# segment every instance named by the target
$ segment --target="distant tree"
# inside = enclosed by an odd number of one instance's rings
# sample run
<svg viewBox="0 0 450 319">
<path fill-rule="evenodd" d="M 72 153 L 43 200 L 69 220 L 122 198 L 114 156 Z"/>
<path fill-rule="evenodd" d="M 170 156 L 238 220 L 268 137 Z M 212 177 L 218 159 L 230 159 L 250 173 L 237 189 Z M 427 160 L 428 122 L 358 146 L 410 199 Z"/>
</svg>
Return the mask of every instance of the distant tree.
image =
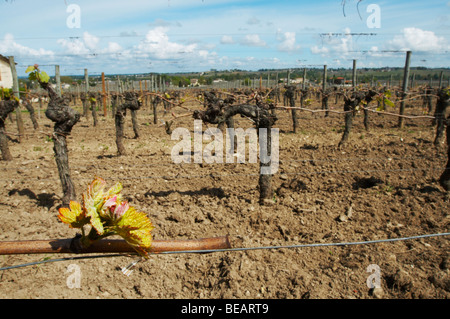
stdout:
<svg viewBox="0 0 450 319">
<path fill-rule="evenodd" d="M 60 76 L 61 83 L 65 83 L 72 84 L 74 81 L 72 77 L 68 76 Z"/>
</svg>

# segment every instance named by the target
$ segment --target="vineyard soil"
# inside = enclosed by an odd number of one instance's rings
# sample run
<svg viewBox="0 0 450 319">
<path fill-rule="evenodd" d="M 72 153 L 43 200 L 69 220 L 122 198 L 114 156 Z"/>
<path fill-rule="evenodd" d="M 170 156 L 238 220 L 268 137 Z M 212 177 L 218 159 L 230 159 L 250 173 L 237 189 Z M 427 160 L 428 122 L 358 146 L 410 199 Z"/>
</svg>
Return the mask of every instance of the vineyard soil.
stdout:
<svg viewBox="0 0 450 319">
<path fill-rule="evenodd" d="M 297 112 L 298 130 L 293 134 L 290 111 L 276 111 L 280 120 L 273 126 L 280 129 L 280 168 L 273 180 L 273 200 L 262 207 L 258 201 L 258 164 L 174 164 L 170 156 L 175 143 L 161 125 L 153 124 L 152 106 L 144 106 L 138 113 L 140 137 L 134 140 L 130 114 L 126 116 L 124 145 L 127 151 L 125 156 L 117 156 L 114 121 L 109 112 L 107 118 L 99 115 L 97 126 L 93 126 L 92 116 L 82 119 L 73 129 L 68 141 L 70 168 L 78 199 L 95 176 L 102 177 L 111 185 L 119 180 L 124 185 L 123 195 L 139 210 L 147 212 L 155 227 L 154 239 L 190 239 L 229 235 L 233 247 L 249 247 L 377 240 L 449 232 L 450 204 L 438 182 L 446 163 L 446 145 L 434 147 L 435 128 L 428 119 L 407 120 L 404 129 L 397 129 L 398 118 L 370 114 L 370 131 L 364 129 L 362 112 L 356 115 L 348 143 L 341 149 L 336 148 L 343 133 L 344 115 L 331 113 L 327 118 L 320 113 Z M 448 237 L 429 238 L 374 244 L 189 254 L 152 255 L 149 260 L 138 264 L 128 277 L 120 270 L 134 260 L 135 256 L 65 261 L 0 271 L 0 298 L 257 298 L 338 298 L 390 298 L 423 298 L 438 299 L 450 297 L 450 246 Z M 45 133 L 51 134 L 54 125 L 40 111 L 39 128 L 36 132 L 27 112 L 23 116 L 27 137 L 20 143 L 15 140 L 16 124 L 7 120 L 6 128 L 12 139 L 8 142 L 14 161 L 0 163 L 0 241 L 70 238 L 77 232 L 58 221 L 57 208 L 61 201 L 62 191 L 53 154 L 53 143 Z M 74 255 L 0 255 L 0 267 Z M 368 289 L 367 278 L 373 273 L 366 271 L 371 264 L 379 265 L 382 289 Z M 81 279 L 79 287 L 70 287 L 71 263 L 80 267 Z M 181 117 L 173 122 L 172 128 L 184 127 L 193 132 L 193 118 Z M 248 119 L 237 117 L 235 127 L 246 128 L 253 125 Z M 419 107 L 407 108 L 409 114 L 422 114 Z M 170 119 L 170 115 L 158 113 L 159 120 Z M 81 103 L 77 108 L 82 113 Z"/>
</svg>

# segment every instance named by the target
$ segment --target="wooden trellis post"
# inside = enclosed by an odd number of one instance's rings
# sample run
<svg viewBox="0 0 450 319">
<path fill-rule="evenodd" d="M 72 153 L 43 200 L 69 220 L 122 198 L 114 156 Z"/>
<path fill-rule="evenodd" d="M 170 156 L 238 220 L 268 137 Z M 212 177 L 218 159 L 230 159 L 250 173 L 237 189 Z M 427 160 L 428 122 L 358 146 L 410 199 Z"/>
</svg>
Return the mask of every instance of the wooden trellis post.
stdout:
<svg viewBox="0 0 450 319">
<path fill-rule="evenodd" d="M 328 99 L 326 89 L 327 91 L 327 65 L 324 65 L 323 71 L 322 90 L 322 109 L 327 110 L 328 110 Z M 328 111 L 324 113 L 326 118 L 328 115 Z"/>
<path fill-rule="evenodd" d="M 406 59 L 405 63 L 403 80 L 402 87 L 402 94 L 400 106 L 400 115 L 404 115 L 405 107 L 405 100 L 408 87 L 408 80 L 409 76 L 410 66 L 411 51 L 407 51 Z M 399 128 L 403 128 L 404 126 L 404 117 L 400 116 L 398 124 Z"/>
<path fill-rule="evenodd" d="M 84 69 L 85 88 L 85 98 L 88 99 L 89 99 L 89 82 L 88 69 Z M 85 114 L 86 117 L 87 115 L 87 110 L 88 109 L 84 110 Z"/>
<path fill-rule="evenodd" d="M 84 69 L 85 85 L 85 91 L 86 95 L 88 93 L 90 88 L 89 84 L 89 80 L 88 69 Z"/>
<path fill-rule="evenodd" d="M 443 85 L 443 71 L 440 72 L 439 85 L 439 89 L 441 89 Z"/>
<path fill-rule="evenodd" d="M 447 154 L 447 163 L 443 173 L 442 174 L 439 179 L 439 181 L 442 187 L 447 191 L 449 196 L 450 196 L 450 114 L 447 118 L 446 132 L 447 146 L 448 149 Z M 447 102 L 448 104 L 448 100 L 447 98 Z"/>
<path fill-rule="evenodd" d="M 60 73 L 60 67 L 59 65 L 55 65 L 55 72 L 56 88 L 56 92 L 59 98 L 60 97 L 62 96 L 61 84 Z"/>
<path fill-rule="evenodd" d="M 39 92 L 38 96 L 39 101 L 37 102 L 39 102 L 38 111 L 38 118 L 40 121 L 41 117 L 41 109 L 43 108 L 43 104 L 42 102 L 43 98 L 42 94 L 42 90 L 39 86 L 38 92 Z"/>
<path fill-rule="evenodd" d="M 102 73 L 102 100 L 104 116 L 106 117 L 107 115 L 106 91 L 105 75 L 103 71 Z"/>
<path fill-rule="evenodd" d="M 110 80 L 109 80 L 107 81 L 106 82 L 106 98 L 107 104 L 109 104 L 110 106 L 111 101 L 110 92 L 109 83 L 110 85 Z"/>
<path fill-rule="evenodd" d="M 357 75 L 356 71 L 357 69 L 356 64 L 357 60 L 354 59 L 353 62 L 352 80 L 352 85 L 353 89 L 355 89 L 357 84 Z"/>
<path fill-rule="evenodd" d="M 17 73 L 15 65 L 14 57 L 10 55 L 9 60 L 9 61 L 13 79 L 13 94 L 16 98 L 20 99 L 20 91 Z M 18 138 L 18 139 L 20 143 L 24 135 L 24 129 L 23 122 L 21 114 L 20 103 L 18 103 L 15 110 L 16 114 L 16 119 L 18 130 L 19 137 Z"/>
<path fill-rule="evenodd" d="M 302 88 L 303 91 L 305 88 L 306 82 L 305 84 L 306 80 L 306 68 L 304 68 L 303 73 Z"/>
</svg>

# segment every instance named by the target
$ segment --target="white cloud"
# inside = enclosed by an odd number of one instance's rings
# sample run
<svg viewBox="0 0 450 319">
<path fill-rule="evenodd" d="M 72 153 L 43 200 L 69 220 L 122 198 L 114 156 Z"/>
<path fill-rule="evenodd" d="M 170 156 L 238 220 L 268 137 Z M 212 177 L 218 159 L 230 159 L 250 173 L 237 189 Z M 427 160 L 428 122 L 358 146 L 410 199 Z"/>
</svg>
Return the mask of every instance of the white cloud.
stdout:
<svg viewBox="0 0 450 319">
<path fill-rule="evenodd" d="M 55 52 L 48 50 L 42 48 L 36 49 L 21 45 L 14 40 L 14 36 L 11 34 L 5 34 L 3 41 L 0 41 L 0 53 L 7 56 L 22 56 L 20 55 L 27 56 L 53 56 Z"/>
<path fill-rule="evenodd" d="M 114 42 L 109 42 L 106 51 L 109 53 L 120 53 L 123 49 L 118 43 Z"/>
<path fill-rule="evenodd" d="M 220 43 L 223 44 L 233 44 L 234 42 L 233 38 L 232 37 L 232 36 L 225 35 L 223 36 L 222 37 Z"/>
<path fill-rule="evenodd" d="M 88 49 L 94 50 L 96 49 L 99 42 L 99 38 L 95 36 L 88 33 L 89 32 L 84 32 L 83 35 L 83 39 L 85 44 Z"/>
<path fill-rule="evenodd" d="M 199 50 L 198 52 L 199 56 L 203 58 L 207 58 L 209 56 L 209 52 L 206 50 Z"/>
<path fill-rule="evenodd" d="M 61 46 L 63 53 L 68 55 L 64 61 L 66 65 L 74 65 L 73 55 L 79 55 L 92 61 L 97 61 L 96 68 L 103 66 L 111 66 L 120 67 L 124 61 L 133 61 L 133 65 L 126 64 L 128 68 L 136 70 L 136 64 L 140 65 L 141 69 L 164 70 L 168 70 L 168 63 L 170 68 L 184 68 L 188 65 L 195 65 L 198 67 L 212 68 L 217 62 L 218 58 L 217 53 L 213 51 L 214 44 L 185 43 L 188 41 L 180 42 L 174 41 L 170 39 L 168 34 L 169 28 L 160 26 L 148 30 L 143 39 L 136 43 L 130 43 L 124 48 L 122 42 L 108 42 L 101 38 L 92 34 L 85 32 L 82 37 L 69 39 L 60 39 L 56 42 Z M 98 56 L 102 56 L 98 60 Z"/>
<path fill-rule="evenodd" d="M 204 45 L 202 46 L 197 43 L 193 43 L 185 44 L 172 41 L 169 37 L 168 34 L 169 29 L 165 27 L 157 27 L 148 31 L 144 39 L 138 44 L 132 47 L 131 51 L 134 57 L 147 59 L 151 59 L 153 68 L 165 67 L 167 70 L 167 63 L 170 63 L 172 67 L 183 69 L 188 65 L 195 65 L 198 67 L 205 67 L 212 68 L 217 62 L 218 57 L 216 52 L 212 51 L 213 45 Z"/>
<path fill-rule="evenodd" d="M 242 39 L 240 43 L 243 45 L 251 46 L 262 47 L 266 46 L 266 42 L 260 39 L 259 35 L 255 34 L 248 34 Z"/>
<path fill-rule="evenodd" d="M 90 52 L 83 41 L 79 39 L 73 39 L 69 40 L 65 39 L 59 39 L 58 38 L 57 43 L 63 47 L 67 53 L 76 55 L 83 54 L 87 54 Z"/>
<path fill-rule="evenodd" d="M 133 30 L 134 31 L 127 32 L 129 31 L 123 31 L 119 33 L 121 34 L 118 34 L 122 37 L 137 37 L 138 35 L 138 33 L 137 32 Z"/>
<path fill-rule="evenodd" d="M 105 48 L 102 48 L 99 46 L 100 38 L 86 32 L 84 32 L 82 39 L 58 39 L 57 43 L 62 46 L 66 53 L 74 55 L 99 54 L 120 53 L 124 50 L 118 43 L 114 42 L 109 42 Z"/>
<path fill-rule="evenodd" d="M 353 37 L 349 28 L 345 28 L 342 33 L 336 34 L 323 35 L 321 39 L 324 45 L 322 47 L 314 46 L 311 47 L 311 52 L 314 54 L 319 54 L 323 55 L 332 54 L 337 54 L 345 56 L 355 49 L 353 49 Z"/>
<path fill-rule="evenodd" d="M 278 34 L 277 39 L 282 42 L 278 45 L 278 50 L 282 51 L 283 52 L 292 52 L 300 49 L 300 45 L 296 44 L 296 33 L 294 32 L 285 32 L 281 34 Z"/>
<path fill-rule="evenodd" d="M 345 28 L 344 31 L 344 35 L 340 38 L 335 41 L 330 41 L 331 46 L 332 44 L 332 49 L 337 52 L 343 54 L 347 54 L 350 52 L 349 51 L 353 50 L 353 38 L 351 34 L 351 30 L 349 28 Z"/>
<path fill-rule="evenodd" d="M 197 44 L 193 44 L 185 45 L 170 41 L 167 33 L 168 29 L 164 27 L 156 27 L 156 28 L 149 30 L 146 35 L 144 40 L 141 41 L 136 47 L 137 51 L 142 54 L 147 55 L 153 56 L 159 59 L 168 59 L 180 57 L 184 54 L 192 54 L 197 48 Z"/>
<path fill-rule="evenodd" d="M 395 57 L 395 53 L 390 51 L 392 51 L 393 50 L 386 50 L 387 52 L 380 50 L 378 46 L 372 46 L 367 52 L 370 57 L 379 58 Z"/>
<path fill-rule="evenodd" d="M 173 26 L 182 27 L 182 24 L 179 22 L 172 22 L 161 19 L 156 19 L 155 21 L 148 24 L 151 27 L 168 27 Z"/>
<path fill-rule="evenodd" d="M 425 52 L 430 52 L 444 50 L 448 50 L 450 47 L 445 38 L 437 36 L 433 31 L 427 31 L 414 27 L 404 28 L 400 35 L 396 35 L 392 40 L 388 42 L 388 47 L 394 50 L 407 50 Z"/>
<path fill-rule="evenodd" d="M 313 46 L 311 48 L 311 52 L 314 54 L 325 54 L 329 53 L 329 49 L 327 47 L 323 47 Z"/>
<path fill-rule="evenodd" d="M 254 17 L 250 18 L 248 21 L 247 19 L 247 24 L 250 25 L 256 25 L 260 23 L 260 20 L 258 18 Z"/>
</svg>

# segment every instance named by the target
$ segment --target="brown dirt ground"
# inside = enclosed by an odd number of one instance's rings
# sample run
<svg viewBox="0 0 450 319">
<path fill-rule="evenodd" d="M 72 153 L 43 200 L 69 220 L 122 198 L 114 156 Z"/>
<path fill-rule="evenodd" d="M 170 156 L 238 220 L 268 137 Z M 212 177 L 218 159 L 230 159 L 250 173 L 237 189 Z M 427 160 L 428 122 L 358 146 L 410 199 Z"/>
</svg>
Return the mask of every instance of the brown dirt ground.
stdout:
<svg viewBox="0 0 450 319">
<path fill-rule="evenodd" d="M 170 155 L 173 142 L 162 126 L 153 125 L 150 107 L 139 110 L 141 137 L 134 140 L 128 113 L 125 144 L 129 155 L 116 157 L 114 122 L 110 115 L 100 118 L 99 125 L 93 128 L 91 116 L 77 124 L 68 140 L 72 176 L 79 198 L 95 175 L 112 184 L 120 180 L 124 186 L 124 194 L 137 209 L 148 213 L 154 225 L 154 239 L 191 239 L 229 235 L 233 247 L 245 247 L 363 241 L 449 232 L 450 205 L 437 181 L 446 163 L 445 145 L 438 149 L 433 146 L 435 131 L 429 120 L 407 120 L 404 130 L 396 128 L 398 118 L 371 114 L 371 131 L 364 131 L 361 113 L 356 116 L 348 146 L 340 151 L 336 147 L 343 132 L 343 115 L 332 114 L 326 119 L 323 114 L 299 113 L 299 131 L 293 135 L 288 112 L 278 111 L 280 119 L 275 126 L 280 128 L 280 169 L 273 179 L 274 195 L 272 205 L 258 205 L 258 164 L 173 164 Z M 153 255 L 149 260 L 138 264 L 130 276 L 125 276 L 120 270 L 136 257 L 121 257 L 55 262 L 15 269 L 0 271 L 0 298 L 174 298 L 299 299 L 303 298 L 326 299 L 418 298 L 439 299 L 450 297 L 450 265 L 448 236 L 352 246 L 317 247 L 194 254 Z M 27 113 L 23 113 L 26 131 L 31 134 L 21 143 L 15 142 L 16 125 L 8 121 L 7 128 L 13 139 L 9 144 L 14 161 L 0 163 L 0 241 L 72 238 L 77 232 L 58 221 L 57 212 L 62 192 L 53 155 L 52 143 L 42 132 L 52 132 L 52 124 L 42 112 L 39 131 L 34 131 Z M 8 255 L 0 256 L 0 267 L 74 255 Z M 380 266 L 382 290 L 375 293 L 367 287 L 367 267 L 372 264 Z M 81 288 L 69 288 L 67 281 L 72 273 L 67 269 L 73 263 L 81 269 Z M 182 116 L 172 126 L 193 129 L 193 119 Z M 248 119 L 238 118 L 236 127 L 251 127 Z M 409 108 L 408 113 L 421 114 L 420 108 Z M 345 216 L 351 206 L 351 217 Z"/>
</svg>

